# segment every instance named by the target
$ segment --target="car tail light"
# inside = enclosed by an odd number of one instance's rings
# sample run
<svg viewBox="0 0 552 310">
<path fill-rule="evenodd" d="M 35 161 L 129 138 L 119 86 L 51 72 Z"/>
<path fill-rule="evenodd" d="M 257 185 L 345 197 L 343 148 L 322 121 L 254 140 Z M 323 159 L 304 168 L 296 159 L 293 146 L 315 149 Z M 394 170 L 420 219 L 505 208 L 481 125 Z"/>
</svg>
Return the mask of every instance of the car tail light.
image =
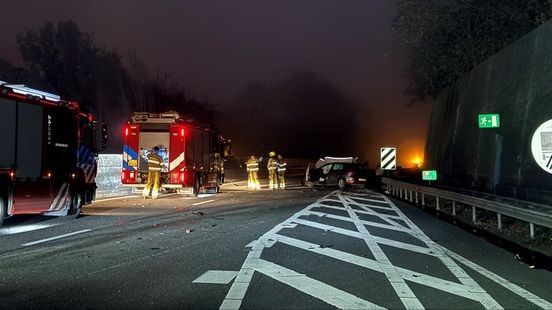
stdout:
<svg viewBox="0 0 552 310">
<path fill-rule="evenodd" d="M 348 171 L 350 172 L 347 172 L 346 176 L 345 180 L 346 178 L 346 183 L 349 184 L 353 184 L 355 183 L 354 172 L 352 171 Z"/>
</svg>

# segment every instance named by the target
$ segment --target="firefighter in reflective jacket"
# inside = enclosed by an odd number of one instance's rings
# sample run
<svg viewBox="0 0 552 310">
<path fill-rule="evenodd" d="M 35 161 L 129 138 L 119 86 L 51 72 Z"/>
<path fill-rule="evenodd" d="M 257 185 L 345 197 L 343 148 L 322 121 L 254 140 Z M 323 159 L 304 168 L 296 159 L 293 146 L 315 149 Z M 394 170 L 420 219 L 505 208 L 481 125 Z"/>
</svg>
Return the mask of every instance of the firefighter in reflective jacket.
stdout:
<svg viewBox="0 0 552 310">
<path fill-rule="evenodd" d="M 285 189 L 285 173 L 287 169 L 287 163 L 281 154 L 278 154 L 277 167 L 278 183 L 278 187 L 281 189 Z"/>
<path fill-rule="evenodd" d="M 255 189 L 259 190 L 260 188 L 260 183 L 258 179 L 259 164 L 260 160 L 258 159 L 253 155 L 252 154 L 247 162 L 246 161 L 248 176 L 248 188 L 251 189 Z"/>
<path fill-rule="evenodd" d="M 147 183 L 142 193 L 142 195 L 145 199 L 149 194 L 151 188 L 151 194 L 153 199 L 156 199 L 158 196 L 159 185 L 160 173 L 162 166 L 163 161 L 162 157 L 158 154 L 159 148 L 158 146 L 154 146 L 151 153 L 147 155 L 148 163 L 148 178 Z"/>
<path fill-rule="evenodd" d="M 215 153 L 214 156 L 212 164 L 213 171 L 219 173 L 219 179 L 221 184 L 224 183 L 224 175 L 225 177 L 224 170 L 224 161 L 221 157 L 219 153 Z"/>
<path fill-rule="evenodd" d="M 269 157 L 270 157 L 268 161 L 267 166 L 269 178 L 269 190 L 273 190 L 277 189 L 278 184 L 277 175 L 277 167 L 278 163 L 276 158 L 276 154 L 274 151 L 270 151 L 272 152 L 269 152 Z"/>
</svg>

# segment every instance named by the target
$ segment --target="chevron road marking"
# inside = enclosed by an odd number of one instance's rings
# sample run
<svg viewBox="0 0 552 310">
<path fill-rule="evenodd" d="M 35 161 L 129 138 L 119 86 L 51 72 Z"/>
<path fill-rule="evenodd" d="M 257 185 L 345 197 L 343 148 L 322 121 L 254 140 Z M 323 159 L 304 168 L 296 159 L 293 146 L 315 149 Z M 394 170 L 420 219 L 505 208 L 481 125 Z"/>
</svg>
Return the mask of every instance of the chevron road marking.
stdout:
<svg viewBox="0 0 552 310">
<path fill-rule="evenodd" d="M 272 247 L 277 242 L 312 253 L 331 258 L 338 262 L 354 265 L 383 274 L 406 309 L 423 309 L 424 306 L 413 292 L 409 284 L 414 283 L 439 291 L 448 293 L 477 302 L 485 309 L 503 309 L 506 305 L 502 305 L 475 281 L 461 266 L 466 267 L 508 290 L 538 307 L 545 309 L 552 309 L 552 304 L 454 252 L 442 247 L 432 240 L 386 197 L 372 192 L 352 193 L 336 191 L 322 198 L 298 212 L 248 245 L 251 249 L 220 307 L 222 309 L 240 309 L 255 271 L 341 309 L 382 309 L 382 306 L 356 296 L 298 272 L 260 258 L 263 250 Z M 345 236 L 363 240 L 375 259 L 360 256 L 279 234 L 284 229 L 294 229 L 298 226 L 314 228 L 339 234 Z M 457 281 L 451 281 L 398 266 L 394 266 L 380 244 L 437 258 L 444 267 L 450 271 Z M 412 244 L 375 236 L 370 231 L 372 227 L 405 233 L 419 240 L 418 244 Z M 356 230 L 345 229 L 308 220 L 310 215 L 354 224 Z M 360 219 L 359 215 L 365 214 L 377 218 L 378 222 Z M 325 213 L 324 209 L 339 210 L 348 216 Z M 425 245 L 420 247 L 419 242 Z"/>
</svg>

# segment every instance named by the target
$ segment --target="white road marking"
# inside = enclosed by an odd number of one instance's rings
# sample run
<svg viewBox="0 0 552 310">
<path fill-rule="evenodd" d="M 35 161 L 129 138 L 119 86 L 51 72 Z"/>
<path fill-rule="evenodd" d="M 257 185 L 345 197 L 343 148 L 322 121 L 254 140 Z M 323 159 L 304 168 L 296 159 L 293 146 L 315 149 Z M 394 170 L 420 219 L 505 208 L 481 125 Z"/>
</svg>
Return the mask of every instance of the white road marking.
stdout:
<svg viewBox="0 0 552 310">
<path fill-rule="evenodd" d="M 396 293 L 399 297 L 404 306 L 408 309 L 423 309 L 424 307 L 404 280 L 399 273 L 396 267 L 391 262 L 378 244 L 377 238 L 373 236 L 361 222 L 358 216 L 355 212 L 343 197 L 339 195 L 340 200 L 341 200 L 350 216 L 354 221 L 356 227 L 375 258 L 380 265 L 387 278 L 390 282 Z"/>
<path fill-rule="evenodd" d="M 211 199 L 213 200 L 209 200 L 196 203 L 192 204 L 192 206 L 196 206 L 208 203 L 215 201 L 215 199 Z"/>
<path fill-rule="evenodd" d="M 140 196 L 134 195 L 131 195 L 127 196 L 122 196 L 106 198 L 96 199 L 95 202 L 103 202 L 117 200 L 125 199 L 136 198 L 142 197 Z"/>
<path fill-rule="evenodd" d="M 228 284 L 237 276 L 238 272 L 236 271 L 214 270 L 209 270 L 200 276 L 191 283 L 217 284 Z"/>
<path fill-rule="evenodd" d="M 324 301 L 329 304 L 341 309 L 386 309 L 382 307 L 359 298 L 346 292 L 333 287 L 317 280 L 310 278 L 305 275 L 261 259 L 257 259 L 254 263 L 256 272 L 257 271 L 307 294 Z"/>
<path fill-rule="evenodd" d="M 338 308 L 347 309 L 358 307 L 365 308 L 374 308 L 379 306 L 349 294 L 289 269 L 264 260 L 260 259 L 262 251 L 278 242 L 307 251 L 333 258 L 339 261 L 363 267 L 384 274 L 407 309 L 420 309 L 424 308 L 407 283 L 416 283 L 424 286 L 478 302 L 486 309 L 502 309 L 504 308 L 455 262 L 458 262 L 513 292 L 522 298 L 544 309 L 552 309 L 552 304 L 453 252 L 443 248 L 432 240 L 386 197 L 375 193 L 368 195 L 344 193 L 337 191 L 322 198 L 298 212 L 247 246 L 252 248 L 222 304 L 220 309 L 239 309 L 248 289 L 255 271 L 259 272 L 310 295 Z M 376 260 L 363 257 L 278 234 L 282 229 L 293 229 L 297 225 L 307 226 L 364 240 Z M 379 244 L 384 244 L 404 250 L 435 257 L 457 278 L 458 282 L 443 279 L 393 265 Z M 370 233 L 370 227 L 374 227 L 406 233 L 423 243 L 426 247 L 375 236 Z M 306 220 L 310 216 L 315 216 L 354 223 L 357 231 Z M 321 212 L 323 207 L 347 212 L 349 217 Z M 369 214 L 387 223 L 374 222 L 367 220 L 360 220 L 357 214 Z M 396 216 L 376 212 L 383 209 L 394 212 Z M 340 202 L 341 207 L 324 204 Z M 405 225 L 400 224 L 394 220 L 401 220 Z"/>
<path fill-rule="evenodd" d="M 503 278 L 476 264 L 453 252 L 449 250 L 446 250 L 446 253 L 456 260 L 489 279 L 511 291 L 519 296 L 540 307 L 544 309 L 552 309 L 552 303 L 545 300 L 516 285 Z"/>
<path fill-rule="evenodd" d="M 0 235 L 6 235 L 15 234 L 32 231 L 51 227 L 56 226 L 61 224 L 20 224 L 20 225 L 9 227 L 0 228 Z"/>
<path fill-rule="evenodd" d="M 332 214 L 322 213 L 323 212 L 310 211 L 309 214 L 321 217 L 324 217 L 343 221 L 350 222 L 354 222 L 354 220 L 348 217 L 345 217 Z M 367 221 L 361 220 L 362 223 L 369 226 L 382 228 L 390 230 L 398 231 L 403 232 L 408 229 L 406 228 L 402 229 L 398 227 L 390 225 L 378 223 Z"/>
<path fill-rule="evenodd" d="M 35 241 L 23 244 L 21 245 L 24 246 L 30 246 L 38 244 L 56 240 L 84 233 L 92 231 L 91 229 L 84 229 L 86 230 L 82 230 L 66 234 L 48 238 Z"/>
<path fill-rule="evenodd" d="M 276 235 L 277 241 L 288 245 L 309 251 L 335 259 L 379 272 L 383 273 L 381 266 L 377 261 L 363 257 L 336 250 L 328 247 L 322 248 L 319 245 L 281 235 Z M 396 267 L 402 278 L 410 282 L 416 283 L 449 293 L 452 292 L 457 295 L 476 301 L 479 299 L 470 292 L 471 288 L 464 285 L 435 277 L 419 273 L 415 271 L 400 267 Z"/>
</svg>

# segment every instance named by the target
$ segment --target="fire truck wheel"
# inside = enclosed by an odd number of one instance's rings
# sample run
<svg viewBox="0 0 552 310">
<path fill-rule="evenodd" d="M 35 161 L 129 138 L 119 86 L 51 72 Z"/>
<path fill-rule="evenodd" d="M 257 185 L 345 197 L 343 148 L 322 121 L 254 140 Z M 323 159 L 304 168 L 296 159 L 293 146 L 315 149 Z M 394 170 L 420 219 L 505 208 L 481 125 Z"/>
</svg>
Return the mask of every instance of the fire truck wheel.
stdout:
<svg viewBox="0 0 552 310">
<path fill-rule="evenodd" d="M 70 199 L 70 203 L 68 212 L 68 216 L 75 219 L 80 215 L 82 205 L 83 201 L 82 196 L 80 193 L 72 193 Z"/>
<path fill-rule="evenodd" d="M 5 202 L 4 197 L 0 197 L 0 226 L 1 228 L 4 219 L 6 215 L 6 206 Z"/>
</svg>

